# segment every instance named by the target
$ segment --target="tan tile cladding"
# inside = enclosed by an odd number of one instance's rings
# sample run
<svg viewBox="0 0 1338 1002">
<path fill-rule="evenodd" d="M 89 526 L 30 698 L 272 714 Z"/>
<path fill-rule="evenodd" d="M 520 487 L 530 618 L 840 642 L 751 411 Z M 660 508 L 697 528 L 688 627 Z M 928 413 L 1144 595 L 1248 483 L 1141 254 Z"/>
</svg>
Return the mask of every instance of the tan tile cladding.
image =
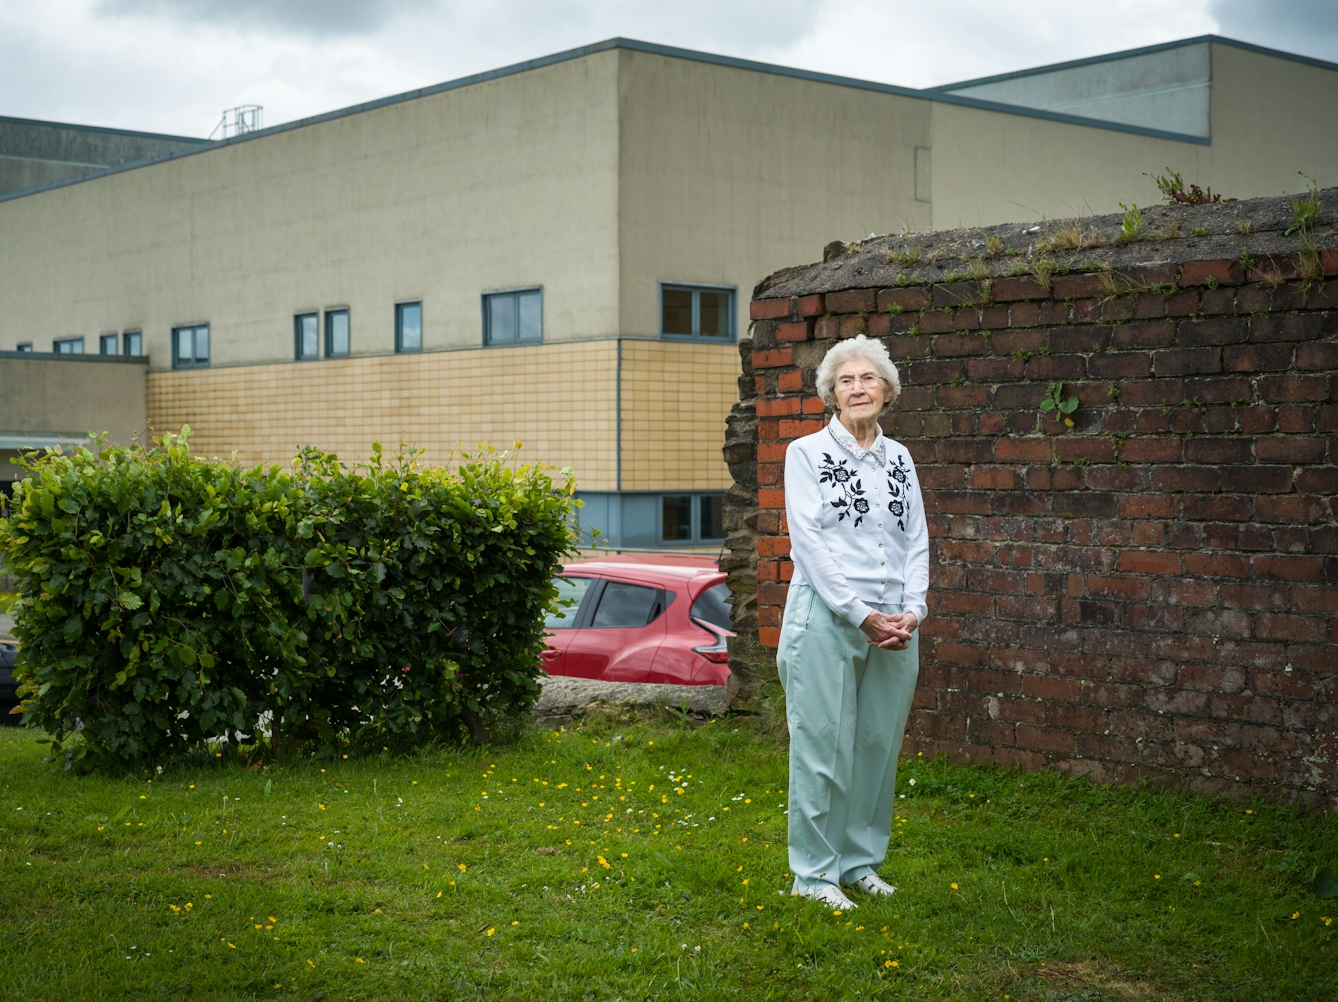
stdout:
<svg viewBox="0 0 1338 1002">
<path fill-rule="evenodd" d="M 616 341 L 608 340 L 496 349 L 484 349 L 152 373 L 148 377 L 148 414 L 156 431 L 173 431 L 189 423 L 196 454 L 225 457 L 236 450 L 244 463 L 289 463 L 298 444 L 312 444 L 349 460 L 365 458 L 376 440 L 390 453 L 401 440 L 425 447 L 428 462 L 443 463 L 455 449 L 487 441 L 502 449 L 523 441 L 521 459 L 575 467 L 580 488 L 613 490 L 616 476 Z"/>
<path fill-rule="evenodd" d="M 623 341 L 622 383 L 622 485 L 625 490 L 691 489 L 700 490 L 724 490 L 732 483 L 722 455 L 726 419 L 738 393 L 737 380 L 742 371 L 736 346 L 644 340 Z"/>
</svg>

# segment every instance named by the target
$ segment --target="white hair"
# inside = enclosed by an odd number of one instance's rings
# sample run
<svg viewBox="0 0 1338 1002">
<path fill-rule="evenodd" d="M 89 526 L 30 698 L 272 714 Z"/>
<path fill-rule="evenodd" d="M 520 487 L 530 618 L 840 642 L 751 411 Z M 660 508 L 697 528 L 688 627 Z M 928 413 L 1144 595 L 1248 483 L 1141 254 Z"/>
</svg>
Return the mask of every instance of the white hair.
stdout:
<svg viewBox="0 0 1338 1002">
<path fill-rule="evenodd" d="M 895 401 L 901 392 L 900 378 L 886 348 L 882 342 L 861 334 L 851 339 L 841 341 L 828 351 L 819 366 L 816 377 L 816 387 L 818 394 L 827 406 L 836 411 L 835 381 L 837 369 L 844 363 L 852 359 L 861 358 L 872 364 L 891 391 L 885 409 Z"/>
</svg>

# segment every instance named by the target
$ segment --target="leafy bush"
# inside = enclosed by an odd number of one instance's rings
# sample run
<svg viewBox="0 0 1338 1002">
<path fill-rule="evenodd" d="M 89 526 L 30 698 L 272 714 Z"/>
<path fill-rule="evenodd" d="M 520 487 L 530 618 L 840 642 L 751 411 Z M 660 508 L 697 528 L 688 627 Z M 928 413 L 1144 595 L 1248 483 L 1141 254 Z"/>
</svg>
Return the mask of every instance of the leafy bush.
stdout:
<svg viewBox="0 0 1338 1002">
<path fill-rule="evenodd" d="M 276 467 L 249 469 L 190 456 L 185 430 L 146 449 L 103 445 L 98 452 L 53 453 L 28 461 L 8 517 L 0 520 L 0 555 L 15 576 L 21 597 L 14 612 L 25 719 L 45 729 L 68 758 L 132 760 L 178 753 L 209 739 L 232 740 L 270 724 L 274 744 L 333 740 L 414 742 L 467 732 L 483 740 L 487 717 L 519 711 L 537 696 L 544 613 L 554 596 L 550 579 L 571 547 L 572 480 L 557 487 L 542 467 L 511 467 L 495 453 L 467 457 L 455 473 L 420 466 L 413 451 L 385 464 L 378 444 L 369 465 L 350 470 L 331 455 L 305 450 L 289 473 Z"/>
</svg>

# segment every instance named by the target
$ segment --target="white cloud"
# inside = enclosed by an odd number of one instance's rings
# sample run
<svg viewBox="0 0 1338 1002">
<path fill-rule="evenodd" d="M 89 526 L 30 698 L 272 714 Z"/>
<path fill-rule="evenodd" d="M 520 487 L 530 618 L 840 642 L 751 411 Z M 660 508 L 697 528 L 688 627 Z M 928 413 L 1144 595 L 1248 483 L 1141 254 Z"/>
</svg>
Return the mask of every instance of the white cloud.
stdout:
<svg viewBox="0 0 1338 1002">
<path fill-rule="evenodd" d="M 902 0 L 498 0 L 45 0 L 0 0 L 0 114 L 206 136 L 224 108 L 244 103 L 264 104 L 266 124 L 275 124 L 620 35 L 650 41 L 915 87 L 927 86 L 1218 31 L 1248 40 L 1338 60 L 1334 5 L 1320 0 L 1295 0 L 1268 5 L 1240 0 L 1188 0 L 1178 5 L 1142 0 L 1102 4 L 1056 4 L 1051 0 L 963 0 L 934 4 Z"/>
</svg>

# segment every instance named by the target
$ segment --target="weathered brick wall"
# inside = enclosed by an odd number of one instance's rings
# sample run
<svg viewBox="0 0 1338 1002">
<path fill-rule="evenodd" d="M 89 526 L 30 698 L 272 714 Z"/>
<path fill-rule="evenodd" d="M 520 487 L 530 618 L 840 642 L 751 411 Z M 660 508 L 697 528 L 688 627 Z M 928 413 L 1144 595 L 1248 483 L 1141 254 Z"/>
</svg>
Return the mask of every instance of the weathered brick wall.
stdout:
<svg viewBox="0 0 1338 1002">
<path fill-rule="evenodd" d="M 823 265 L 781 274 L 759 286 L 726 457 L 737 482 L 729 497 L 731 583 L 739 626 L 774 648 L 792 567 L 784 518 L 783 463 L 787 442 L 821 428 L 828 417 L 814 391 L 815 367 L 835 340 L 862 332 L 882 338 L 903 374 L 904 392 L 882 426 L 910 449 L 919 470 L 931 533 L 930 616 L 922 630 L 921 677 L 905 751 L 1089 774 L 1102 782 L 1153 776 L 1187 779 L 1208 792 L 1272 793 L 1338 806 L 1338 402 L 1338 250 L 1301 257 L 1282 251 L 1276 234 L 1249 239 L 1274 251 L 1266 258 L 1194 260 L 1194 241 L 1167 239 L 1117 251 L 1085 273 L 942 282 L 891 265 L 904 238 L 856 248 Z M 1070 430 L 1039 406 L 1054 381 L 1081 401 Z M 990 268 L 1022 270 L 1005 256 Z"/>
</svg>

